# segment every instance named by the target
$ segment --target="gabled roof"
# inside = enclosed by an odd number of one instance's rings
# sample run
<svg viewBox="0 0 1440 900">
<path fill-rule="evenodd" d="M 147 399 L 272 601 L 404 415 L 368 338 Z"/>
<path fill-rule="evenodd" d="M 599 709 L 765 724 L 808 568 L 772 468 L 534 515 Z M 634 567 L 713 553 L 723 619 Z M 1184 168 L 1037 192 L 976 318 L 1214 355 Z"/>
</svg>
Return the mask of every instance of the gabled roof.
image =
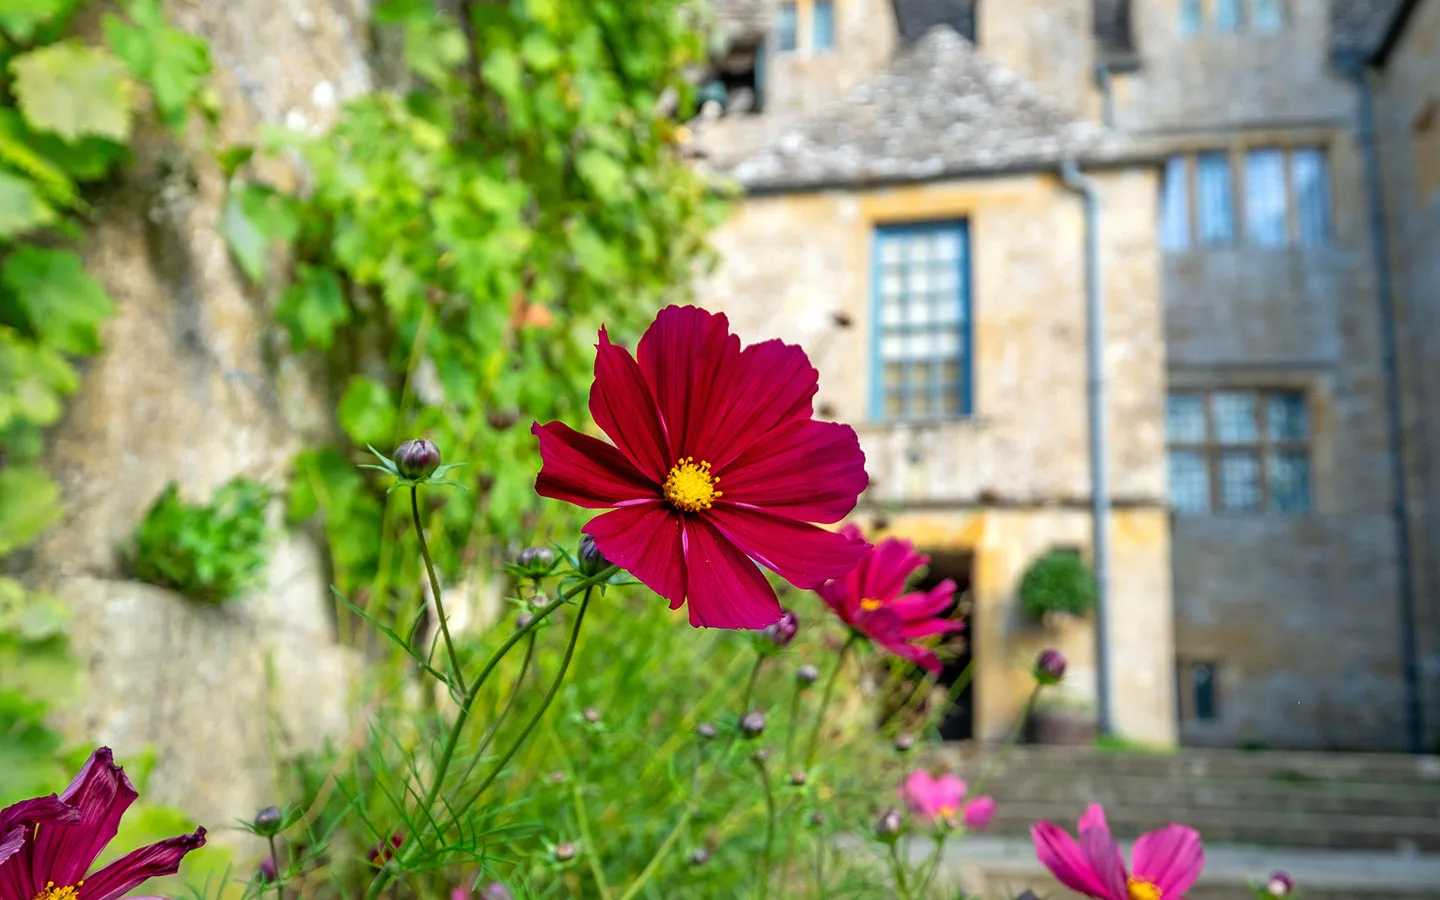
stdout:
<svg viewBox="0 0 1440 900">
<path fill-rule="evenodd" d="M 980 55 L 972 44 L 942 24 L 896 58 L 887 70 L 820 114 L 733 166 L 729 173 L 752 191 L 809 189 L 833 186 L 859 186 L 1048 167 L 1069 159 L 1092 162 L 1123 158 L 1130 148 L 1124 139 L 1091 123 L 1079 121 L 1043 96 L 1033 85 Z"/>
<path fill-rule="evenodd" d="M 1332 0 L 1330 9 L 1331 27 L 1331 50 L 1336 55 L 1354 55 L 1367 61 L 1383 44 L 1397 15 L 1406 4 L 1406 0 Z"/>
</svg>

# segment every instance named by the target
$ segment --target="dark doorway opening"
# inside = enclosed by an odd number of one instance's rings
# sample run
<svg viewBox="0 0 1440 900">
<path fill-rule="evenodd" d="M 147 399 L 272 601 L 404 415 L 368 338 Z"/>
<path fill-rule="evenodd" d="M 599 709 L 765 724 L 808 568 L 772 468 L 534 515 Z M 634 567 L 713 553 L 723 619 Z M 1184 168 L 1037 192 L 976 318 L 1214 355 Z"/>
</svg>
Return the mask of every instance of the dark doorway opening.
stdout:
<svg viewBox="0 0 1440 900">
<path fill-rule="evenodd" d="M 974 614 L 969 595 L 972 587 L 973 555 L 967 552 L 932 552 L 930 566 L 924 577 L 913 588 L 920 591 L 930 590 L 948 577 L 956 583 L 956 603 L 945 615 L 962 618 L 966 623 L 966 629 L 952 636 L 940 653 L 944 665 L 938 684 L 949 694 L 963 677 L 966 681 L 954 695 L 941 721 L 939 729 L 942 739 L 949 741 L 970 740 L 974 734 L 974 707 L 973 680 L 967 672 L 973 659 Z"/>
</svg>

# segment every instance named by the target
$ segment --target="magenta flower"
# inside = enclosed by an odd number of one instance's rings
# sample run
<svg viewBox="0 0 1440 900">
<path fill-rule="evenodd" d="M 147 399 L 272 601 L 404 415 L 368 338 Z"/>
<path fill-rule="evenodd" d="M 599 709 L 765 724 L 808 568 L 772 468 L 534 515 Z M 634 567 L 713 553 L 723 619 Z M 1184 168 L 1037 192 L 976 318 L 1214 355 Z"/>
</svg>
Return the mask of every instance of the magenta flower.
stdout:
<svg viewBox="0 0 1440 900">
<path fill-rule="evenodd" d="M 1097 900 L 1179 900 L 1198 878 L 1205 862 L 1199 833 L 1189 827 L 1173 824 L 1141 836 L 1134 846 L 1132 871 L 1127 871 L 1121 852 L 1108 827 L 1102 806 L 1091 804 L 1079 822 L 1079 843 L 1061 828 L 1047 821 L 1039 822 L 1031 829 L 1038 859 L 1068 888 Z"/>
<path fill-rule="evenodd" d="M 929 636 L 963 630 L 963 622 L 940 617 L 954 602 L 955 583 L 947 578 L 927 592 L 904 593 L 907 580 L 929 562 L 929 557 L 917 553 L 910 541 L 889 538 L 872 547 L 850 572 L 821 586 L 816 591 L 847 625 L 870 638 L 890 652 L 913 661 L 932 672 L 940 672 L 941 666 L 937 653 L 917 642 Z M 848 524 L 840 533 L 861 541 L 861 530 Z"/>
<path fill-rule="evenodd" d="M 934 779 L 929 772 L 922 769 L 912 771 L 899 791 L 910 810 L 916 817 L 932 825 L 944 825 L 957 821 L 968 829 L 977 830 L 985 827 L 995 815 L 996 803 L 990 796 L 978 797 L 968 803 L 964 803 L 967 790 L 965 782 L 953 774 L 946 774 Z"/>
<path fill-rule="evenodd" d="M 115 900 L 151 878 L 175 874 L 185 854 L 205 844 L 205 828 L 198 828 L 193 834 L 168 839 L 131 852 L 87 876 L 88 870 L 117 832 L 121 818 L 138 795 L 121 768 L 115 765 L 109 748 L 96 749 L 61 797 L 25 801 L 0 812 L 0 897 L 17 900 L 82 900 Z M 23 827 L 20 845 L 11 850 L 15 823 Z M 63 813 L 55 807 L 57 801 L 67 809 Z"/>
<path fill-rule="evenodd" d="M 693 307 L 670 306 L 661 311 L 640 341 L 634 358 L 600 330 L 590 412 L 613 445 L 556 422 L 533 426 L 544 464 L 535 484 L 538 494 L 593 509 L 612 509 L 583 527 L 605 558 L 628 571 L 677 608 L 688 603 L 692 626 L 763 630 L 781 617 L 781 607 L 756 562 L 801 588 L 813 589 L 853 568 L 867 545 L 856 535 L 834 533 L 809 523 L 835 523 L 850 512 L 868 481 L 856 433 L 849 426 L 812 420 L 818 374 L 800 348 L 774 340 L 742 348 L 724 316 Z"/>
</svg>

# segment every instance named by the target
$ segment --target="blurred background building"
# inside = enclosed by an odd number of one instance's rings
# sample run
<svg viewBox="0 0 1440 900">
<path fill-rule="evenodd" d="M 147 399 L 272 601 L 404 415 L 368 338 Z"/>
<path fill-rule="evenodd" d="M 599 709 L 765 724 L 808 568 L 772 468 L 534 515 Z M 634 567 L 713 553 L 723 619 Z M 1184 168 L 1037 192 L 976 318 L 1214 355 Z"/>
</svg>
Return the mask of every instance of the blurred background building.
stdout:
<svg viewBox="0 0 1440 900">
<path fill-rule="evenodd" d="M 746 200 L 716 238 L 722 262 L 702 285 L 702 302 L 726 310 L 746 336 L 796 335 L 821 369 L 820 413 L 858 424 L 873 480 L 856 518 L 874 533 L 909 536 L 935 556 L 933 577 L 952 576 L 971 592 L 969 647 L 977 675 L 950 724 L 952 737 L 1002 738 L 1025 702 L 1034 651 L 1058 642 L 1077 665 L 1072 709 L 1133 740 L 1213 746 L 1393 750 L 1433 748 L 1440 733 L 1440 478 L 1432 465 L 1440 438 L 1440 390 L 1430 383 L 1440 359 L 1440 0 L 735 0 L 719 3 L 718 34 L 695 128 L 697 155 L 744 187 Z M 1020 613 L 1016 584 L 1033 561 L 1054 549 L 1081 552 L 1100 574 L 1107 622 L 1097 642 L 1096 616 L 1039 624 Z"/>
</svg>

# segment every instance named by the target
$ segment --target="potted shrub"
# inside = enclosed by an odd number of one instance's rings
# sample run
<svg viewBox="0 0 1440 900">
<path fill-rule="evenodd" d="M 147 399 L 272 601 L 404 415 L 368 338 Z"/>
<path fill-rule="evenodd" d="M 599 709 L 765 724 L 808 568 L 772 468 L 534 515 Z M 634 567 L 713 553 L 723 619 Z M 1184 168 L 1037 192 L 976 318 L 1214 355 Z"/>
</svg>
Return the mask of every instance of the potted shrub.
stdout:
<svg viewBox="0 0 1440 900">
<path fill-rule="evenodd" d="M 1019 599 L 1022 610 L 1032 620 L 1053 627 L 1058 624 L 1055 618 L 1065 616 L 1078 618 L 1085 616 L 1096 603 L 1096 587 L 1093 573 L 1077 551 L 1069 550 L 1051 550 L 1035 560 L 1022 578 L 1019 588 Z"/>
<path fill-rule="evenodd" d="M 1093 701 L 1056 691 L 1047 691 L 1042 693 L 1026 723 L 1025 738 L 1027 743 L 1036 744 L 1072 746 L 1089 746 L 1094 743 L 1098 734 L 1098 723 Z"/>
</svg>

